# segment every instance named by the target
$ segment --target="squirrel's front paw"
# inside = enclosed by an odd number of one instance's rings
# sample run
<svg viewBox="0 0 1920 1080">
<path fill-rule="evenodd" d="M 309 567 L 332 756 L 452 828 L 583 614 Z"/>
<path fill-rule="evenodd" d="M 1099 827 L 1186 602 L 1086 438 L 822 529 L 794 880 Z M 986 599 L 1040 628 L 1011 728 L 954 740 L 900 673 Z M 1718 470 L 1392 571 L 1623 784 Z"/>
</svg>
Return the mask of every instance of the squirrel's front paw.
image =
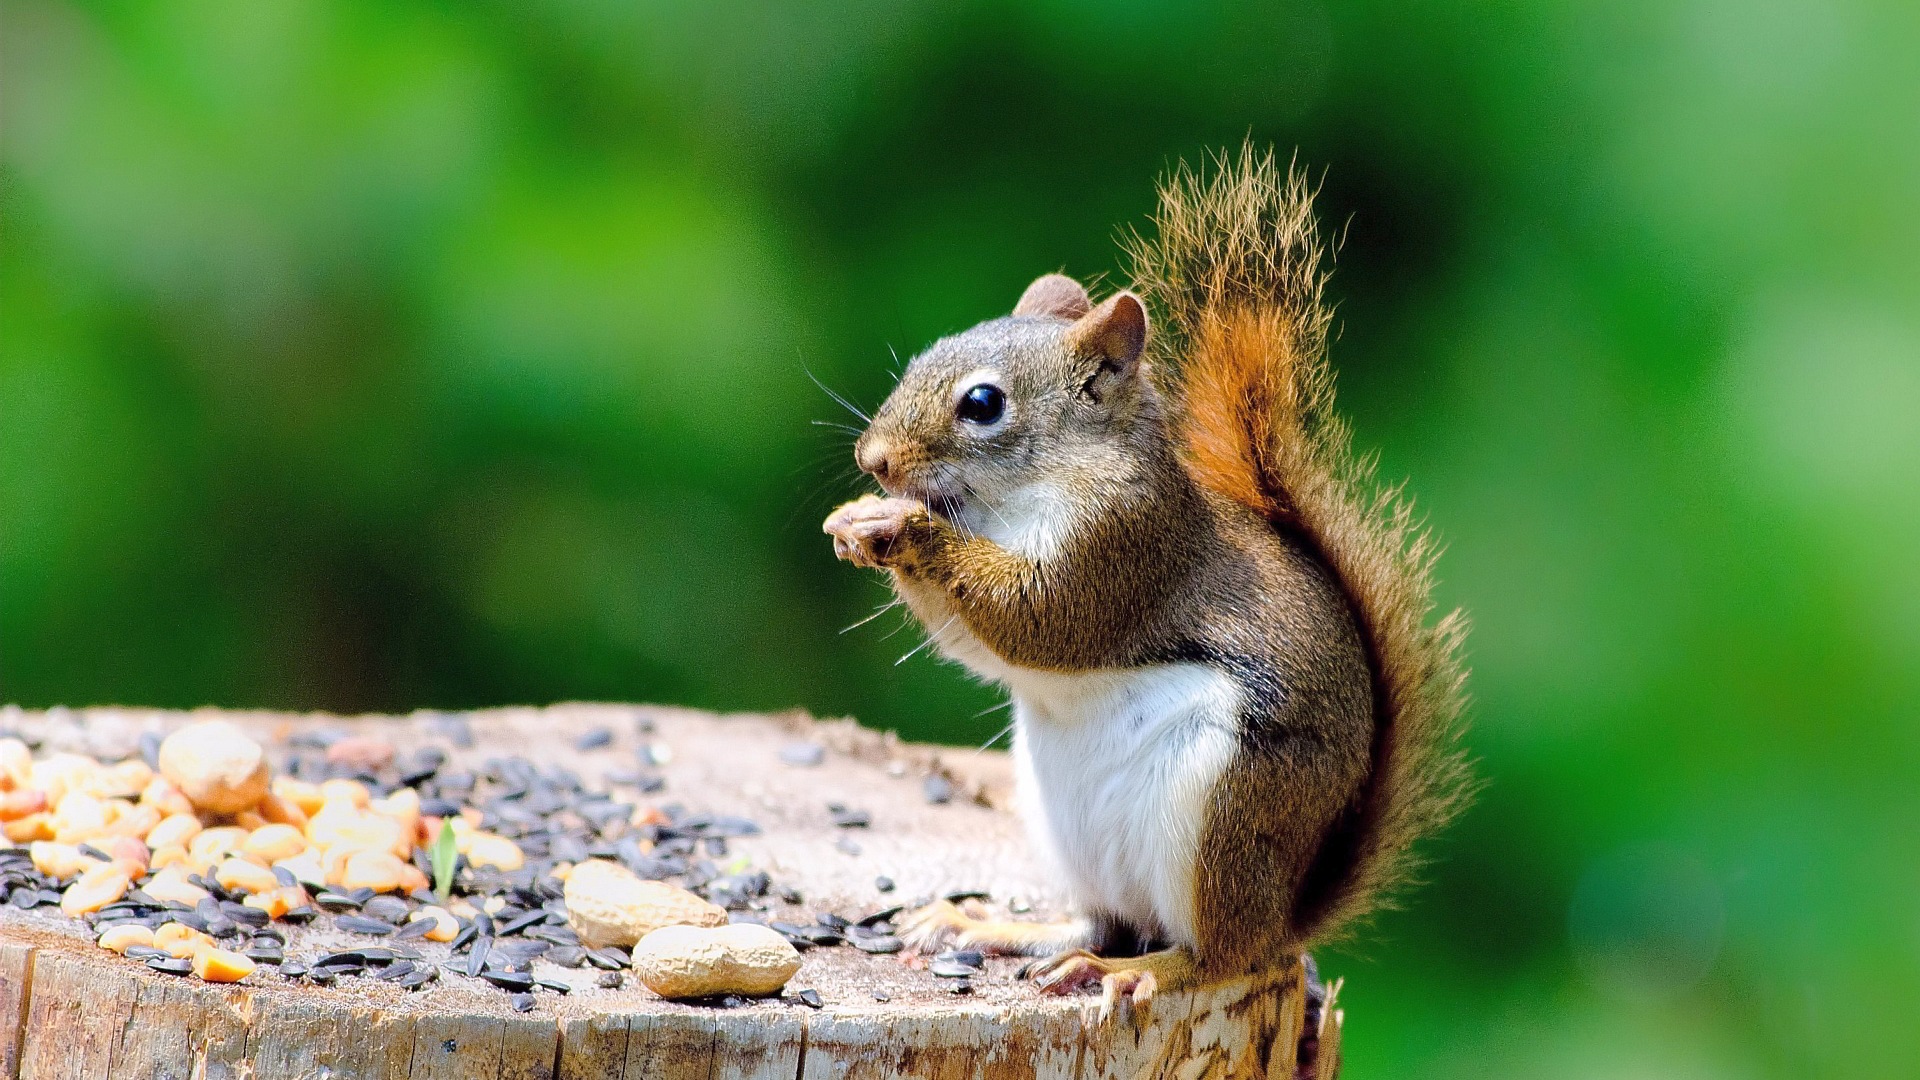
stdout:
<svg viewBox="0 0 1920 1080">
<path fill-rule="evenodd" d="M 899 566 L 911 553 L 914 538 L 921 528 L 931 524 L 931 517 L 923 505 L 910 500 L 867 495 L 838 507 L 824 522 L 823 531 L 833 537 L 836 556 L 860 566 L 875 567 Z"/>
</svg>

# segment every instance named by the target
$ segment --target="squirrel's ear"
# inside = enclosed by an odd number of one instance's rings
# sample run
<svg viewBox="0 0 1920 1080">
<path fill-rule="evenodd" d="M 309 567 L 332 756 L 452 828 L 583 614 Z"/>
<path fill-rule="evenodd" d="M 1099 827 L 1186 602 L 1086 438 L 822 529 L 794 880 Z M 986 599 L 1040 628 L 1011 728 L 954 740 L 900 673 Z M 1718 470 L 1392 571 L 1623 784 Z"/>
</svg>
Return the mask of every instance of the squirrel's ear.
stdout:
<svg viewBox="0 0 1920 1080">
<path fill-rule="evenodd" d="M 1142 302 L 1131 292 L 1120 292 L 1106 300 L 1078 320 L 1068 333 L 1068 344 L 1076 354 L 1099 362 L 1099 371 L 1104 375 L 1123 377 L 1131 373 L 1143 351 L 1147 336 L 1148 319 Z"/>
<path fill-rule="evenodd" d="M 1089 312 L 1091 302 L 1085 288 L 1073 279 L 1061 274 L 1046 274 L 1033 281 L 1022 294 L 1012 313 L 1016 316 L 1047 316 L 1072 321 L 1080 318 Z"/>
</svg>

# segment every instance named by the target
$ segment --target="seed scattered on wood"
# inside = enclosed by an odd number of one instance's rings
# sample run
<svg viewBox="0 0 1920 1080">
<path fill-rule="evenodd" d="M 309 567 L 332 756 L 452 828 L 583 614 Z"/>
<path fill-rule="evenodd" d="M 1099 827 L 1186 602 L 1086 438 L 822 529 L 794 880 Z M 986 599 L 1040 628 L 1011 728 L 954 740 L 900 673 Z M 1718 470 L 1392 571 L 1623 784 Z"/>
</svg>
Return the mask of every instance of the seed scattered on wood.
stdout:
<svg viewBox="0 0 1920 1080">
<path fill-rule="evenodd" d="M 837 803 L 830 803 L 827 810 L 834 825 L 841 828 L 864 828 L 871 825 L 871 813 L 862 809 L 853 809 Z"/>
<path fill-rule="evenodd" d="M 619 989 L 623 983 L 623 975 L 617 971 L 603 971 L 595 978 L 596 986 L 603 989 Z"/>
<path fill-rule="evenodd" d="M 954 793 L 953 784 L 943 775 L 935 773 L 928 775 L 923 781 L 922 788 L 923 796 L 929 804 L 944 804 L 950 801 Z"/>
<path fill-rule="evenodd" d="M 576 739 L 573 744 L 575 751 L 586 752 L 610 745 L 613 739 L 613 733 L 611 729 L 603 726 L 599 726 L 586 731 Z"/>
<path fill-rule="evenodd" d="M 819 765 L 824 761 L 825 753 L 824 749 L 820 744 L 806 741 L 795 741 L 784 744 L 779 751 L 779 759 L 787 765 L 797 767 L 810 767 Z"/>
<path fill-rule="evenodd" d="M 335 924 L 339 929 L 352 933 L 377 936 L 391 935 L 395 929 L 393 924 L 381 920 L 355 915 L 341 915 L 336 917 Z"/>
</svg>

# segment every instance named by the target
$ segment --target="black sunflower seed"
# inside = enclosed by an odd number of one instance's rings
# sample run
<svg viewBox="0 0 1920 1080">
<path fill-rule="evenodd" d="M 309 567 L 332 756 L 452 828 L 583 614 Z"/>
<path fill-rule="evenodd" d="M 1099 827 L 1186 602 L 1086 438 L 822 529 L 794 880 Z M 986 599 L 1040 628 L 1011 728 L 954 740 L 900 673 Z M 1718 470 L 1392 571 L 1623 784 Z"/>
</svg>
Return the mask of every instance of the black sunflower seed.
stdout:
<svg viewBox="0 0 1920 1080">
<path fill-rule="evenodd" d="M 416 989 L 438 978 L 438 973 L 436 969 L 428 966 L 421 966 L 392 981 L 397 985 L 407 989 Z"/>
<path fill-rule="evenodd" d="M 551 962 L 562 967 L 572 969 L 581 968 L 587 961 L 587 951 L 577 946 L 559 946 L 549 951 L 546 958 Z"/>
<path fill-rule="evenodd" d="M 849 808 L 839 803 L 829 803 L 828 809 L 831 820 L 835 826 L 843 828 L 865 828 L 871 825 L 871 813 L 865 810 Z"/>
<path fill-rule="evenodd" d="M 869 914 L 861 918 L 856 925 L 864 927 L 875 927 L 884 922 L 890 922 L 904 909 L 902 906 L 896 905 Z"/>
<path fill-rule="evenodd" d="M 312 895 L 313 902 L 321 908 L 330 912 L 351 912 L 359 909 L 362 902 L 352 896 L 328 890 L 323 890 Z"/>
<path fill-rule="evenodd" d="M 504 937 L 515 935 L 526 929 L 544 923 L 548 913 L 543 910 L 535 910 L 522 913 L 505 922 L 498 924 L 497 935 Z"/>
<path fill-rule="evenodd" d="M 540 987 L 562 995 L 568 995 L 571 991 L 571 985 L 561 981 L 549 979 L 536 979 L 536 985 Z"/>
<path fill-rule="evenodd" d="M 895 888 L 895 882 L 890 877 L 882 875 L 875 878 L 875 886 L 878 891 L 882 893 L 891 893 Z"/>
<path fill-rule="evenodd" d="M 335 927 L 347 932 L 374 936 L 386 936 L 394 933 L 394 926 L 382 920 L 353 915 L 338 915 L 335 920 Z"/>
<path fill-rule="evenodd" d="M 299 963 L 289 963 L 283 962 L 279 967 L 280 974 L 286 979 L 294 979 L 306 976 L 308 972 L 307 966 Z"/>
<path fill-rule="evenodd" d="M 222 914 L 228 919 L 251 929 L 255 929 L 267 926 L 271 919 L 266 911 L 241 904 L 223 904 Z"/>
<path fill-rule="evenodd" d="M 977 969 L 983 967 L 985 962 L 984 953 L 978 949 L 960 949 L 941 952 L 934 959 L 939 960 L 944 960 L 973 967 Z"/>
<path fill-rule="evenodd" d="M 186 975 L 192 972 L 193 965 L 191 960 L 182 958 L 175 958 L 170 957 L 152 957 L 145 961 L 147 967 L 158 972 L 175 975 Z"/>
<path fill-rule="evenodd" d="M 208 921 L 199 911 L 172 911 L 170 915 L 170 921 L 178 922 L 198 931 L 206 932 L 208 928 Z"/>
<path fill-rule="evenodd" d="M 149 946 L 133 945 L 126 948 L 124 955 L 132 959 L 145 960 L 157 957 L 164 957 L 172 955 L 165 950 Z"/>
<path fill-rule="evenodd" d="M 392 936 L 394 941 L 407 940 L 420 938 L 431 932 L 437 924 L 436 920 L 429 918 L 424 918 L 406 923 L 395 930 Z"/>
<path fill-rule="evenodd" d="M 815 945 L 822 946 L 832 946 L 844 944 L 846 939 L 840 931 L 828 926 L 815 925 L 799 928 L 799 936 L 803 937 Z"/>
<path fill-rule="evenodd" d="M 535 1000 L 531 993 L 522 992 L 513 994 L 509 1000 L 510 1005 L 514 1011 L 522 1013 L 531 1011 L 535 1006 Z"/>
<path fill-rule="evenodd" d="M 618 971 L 603 971 L 596 978 L 596 986 L 603 989 L 619 989 L 623 982 L 623 974 Z"/>
<path fill-rule="evenodd" d="M 611 743 L 613 739 L 613 733 L 611 729 L 603 726 L 593 728 L 582 734 L 574 740 L 573 746 L 576 751 L 585 752 L 603 747 Z"/>
<path fill-rule="evenodd" d="M 766 924 L 772 929 L 779 933 L 798 949 L 802 951 L 812 948 L 815 943 L 805 934 L 806 928 L 791 923 L 775 921 Z"/>
<path fill-rule="evenodd" d="M 970 995 L 973 991 L 973 987 L 969 978 L 959 978 L 952 982 L 948 989 L 951 994 L 958 995 Z"/>
<path fill-rule="evenodd" d="M 927 966 L 929 972 L 938 978 L 962 979 L 981 974 L 980 967 L 946 959 L 937 959 Z"/>
<path fill-rule="evenodd" d="M 897 953 L 905 946 L 901 938 L 889 934 L 856 936 L 849 939 L 851 944 L 858 950 L 871 954 L 881 955 Z"/>
<path fill-rule="evenodd" d="M 813 1009 L 823 1008 L 824 1002 L 818 991 L 814 989 L 806 989 L 798 992 L 795 996 L 799 1002 Z"/>
<path fill-rule="evenodd" d="M 983 890 L 965 890 L 946 893 L 944 897 L 950 903 L 958 904 L 968 900 L 977 900 L 986 901 L 991 899 L 991 894 Z"/>
<path fill-rule="evenodd" d="M 480 978 L 504 990 L 524 992 L 530 990 L 534 984 L 533 977 L 527 973 L 490 969 L 480 973 Z"/>
<path fill-rule="evenodd" d="M 412 961 L 400 960 L 388 965 L 374 977 L 382 981 L 393 981 L 420 969 Z"/>
<path fill-rule="evenodd" d="M 373 918 L 380 919 L 397 926 L 407 918 L 411 910 L 406 901 L 394 896 L 382 895 L 370 898 L 361 905 L 361 914 Z"/>
<path fill-rule="evenodd" d="M 466 974 L 471 977 L 478 977 L 484 969 L 491 951 L 492 939 L 487 936 L 475 939 L 466 964 Z"/>
<path fill-rule="evenodd" d="M 594 967 L 610 971 L 622 971 L 630 965 L 630 956 L 626 950 L 616 946 L 608 946 L 591 950 L 587 954 L 587 959 Z"/>
</svg>

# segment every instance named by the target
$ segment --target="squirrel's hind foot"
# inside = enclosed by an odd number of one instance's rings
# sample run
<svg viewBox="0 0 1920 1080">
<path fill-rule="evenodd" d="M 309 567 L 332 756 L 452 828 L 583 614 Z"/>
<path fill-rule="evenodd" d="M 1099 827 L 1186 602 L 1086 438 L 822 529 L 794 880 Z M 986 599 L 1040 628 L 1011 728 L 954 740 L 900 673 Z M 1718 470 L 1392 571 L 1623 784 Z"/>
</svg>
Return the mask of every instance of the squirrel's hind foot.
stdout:
<svg viewBox="0 0 1920 1080">
<path fill-rule="evenodd" d="M 1023 956 L 1048 955 L 1085 945 L 1091 936 L 1089 928 L 1085 922 L 1029 923 L 975 918 L 950 901 L 941 900 L 910 913 L 899 925 L 898 935 L 910 947 L 921 953 L 932 953 L 948 947 L 975 948 L 991 953 Z"/>
<path fill-rule="evenodd" d="M 1158 990 L 1184 987 L 1194 981 L 1195 967 L 1190 954 L 1183 948 L 1166 949 L 1134 957 L 1104 958 L 1078 947 L 1028 965 L 1026 973 L 1042 993 L 1064 995 L 1099 984 L 1101 991 L 1100 1022 L 1105 1023 L 1117 1017 L 1125 1023 L 1137 1012 L 1145 1010 Z"/>
</svg>

